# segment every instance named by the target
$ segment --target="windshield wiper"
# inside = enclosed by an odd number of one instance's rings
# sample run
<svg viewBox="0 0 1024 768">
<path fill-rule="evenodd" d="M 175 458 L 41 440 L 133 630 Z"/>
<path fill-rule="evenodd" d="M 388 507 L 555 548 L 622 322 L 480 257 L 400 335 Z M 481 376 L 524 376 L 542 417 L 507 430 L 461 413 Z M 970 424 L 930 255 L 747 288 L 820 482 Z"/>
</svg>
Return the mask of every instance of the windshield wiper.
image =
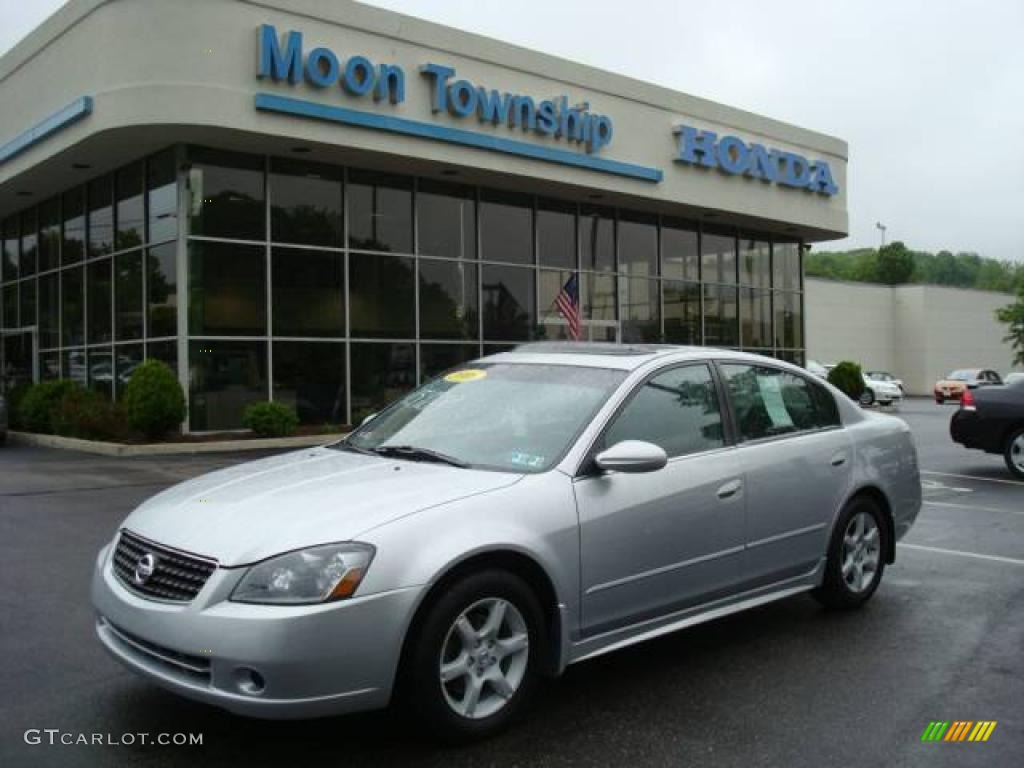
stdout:
<svg viewBox="0 0 1024 768">
<path fill-rule="evenodd" d="M 431 449 L 407 445 L 383 445 L 371 450 L 376 454 L 382 456 L 391 456 L 413 460 L 421 460 L 442 463 L 465 469 L 470 467 L 470 463 Z"/>
<path fill-rule="evenodd" d="M 374 451 L 364 448 L 359 447 L 345 440 L 342 440 L 338 442 L 328 445 L 327 447 L 337 450 L 345 450 L 372 456 L 377 454 Z"/>
</svg>

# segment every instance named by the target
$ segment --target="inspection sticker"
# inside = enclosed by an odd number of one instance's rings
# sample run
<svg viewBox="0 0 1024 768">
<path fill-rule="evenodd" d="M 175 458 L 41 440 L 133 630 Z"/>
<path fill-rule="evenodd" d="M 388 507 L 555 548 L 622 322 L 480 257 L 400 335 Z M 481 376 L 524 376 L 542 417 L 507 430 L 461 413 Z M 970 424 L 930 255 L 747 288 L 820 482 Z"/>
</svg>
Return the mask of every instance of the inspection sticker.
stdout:
<svg viewBox="0 0 1024 768">
<path fill-rule="evenodd" d="M 444 376 L 444 380 L 451 383 L 465 383 L 479 380 L 485 378 L 487 374 L 485 370 L 479 369 L 465 369 L 463 370 L 455 371 Z"/>
</svg>

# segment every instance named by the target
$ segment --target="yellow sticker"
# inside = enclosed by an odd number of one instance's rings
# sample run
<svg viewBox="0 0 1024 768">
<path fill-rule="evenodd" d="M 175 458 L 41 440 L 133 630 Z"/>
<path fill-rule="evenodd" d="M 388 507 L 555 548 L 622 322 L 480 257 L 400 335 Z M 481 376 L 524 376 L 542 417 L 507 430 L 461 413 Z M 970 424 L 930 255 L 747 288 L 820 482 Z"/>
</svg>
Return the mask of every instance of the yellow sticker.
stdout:
<svg viewBox="0 0 1024 768">
<path fill-rule="evenodd" d="M 479 380 L 485 378 L 487 374 L 485 370 L 477 369 L 465 369 L 463 370 L 455 371 L 444 376 L 445 381 L 453 383 L 465 383 Z"/>
</svg>

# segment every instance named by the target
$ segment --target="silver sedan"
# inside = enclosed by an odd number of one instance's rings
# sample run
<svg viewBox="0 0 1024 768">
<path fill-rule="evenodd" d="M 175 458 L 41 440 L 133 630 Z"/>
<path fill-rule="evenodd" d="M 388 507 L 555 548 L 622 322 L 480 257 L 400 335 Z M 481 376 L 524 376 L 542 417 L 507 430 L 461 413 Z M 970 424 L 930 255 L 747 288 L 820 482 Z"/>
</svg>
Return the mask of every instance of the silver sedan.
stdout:
<svg viewBox="0 0 1024 768">
<path fill-rule="evenodd" d="M 857 608 L 871 597 L 921 506 L 916 451 L 906 425 L 892 417 L 863 411 L 837 390 L 794 365 L 750 354 L 703 348 L 536 344 L 477 360 L 432 380 L 366 421 L 342 442 L 236 466 L 167 489 L 135 509 L 97 557 L 92 589 L 99 640 L 123 664 L 166 689 L 246 715 L 273 718 L 311 717 L 406 703 L 429 732 L 455 741 L 489 735 L 525 709 L 539 681 L 584 660 L 679 629 L 806 591 L 829 607 Z"/>
</svg>

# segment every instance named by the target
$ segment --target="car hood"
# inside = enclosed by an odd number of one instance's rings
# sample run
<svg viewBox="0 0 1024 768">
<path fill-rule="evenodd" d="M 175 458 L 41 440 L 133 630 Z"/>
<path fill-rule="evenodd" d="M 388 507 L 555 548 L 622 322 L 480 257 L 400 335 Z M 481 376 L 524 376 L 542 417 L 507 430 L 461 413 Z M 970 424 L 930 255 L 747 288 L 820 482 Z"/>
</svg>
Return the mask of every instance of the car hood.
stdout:
<svg viewBox="0 0 1024 768">
<path fill-rule="evenodd" d="M 508 486 L 518 481 L 523 475 L 452 467 L 442 464 L 389 459 L 318 447 L 239 465 L 180 483 L 149 499 L 130 514 L 122 526 L 145 538 L 167 546 L 217 559 L 224 566 L 242 565 L 302 547 L 357 538 L 360 533 L 403 516 L 444 503 Z"/>
</svg>

